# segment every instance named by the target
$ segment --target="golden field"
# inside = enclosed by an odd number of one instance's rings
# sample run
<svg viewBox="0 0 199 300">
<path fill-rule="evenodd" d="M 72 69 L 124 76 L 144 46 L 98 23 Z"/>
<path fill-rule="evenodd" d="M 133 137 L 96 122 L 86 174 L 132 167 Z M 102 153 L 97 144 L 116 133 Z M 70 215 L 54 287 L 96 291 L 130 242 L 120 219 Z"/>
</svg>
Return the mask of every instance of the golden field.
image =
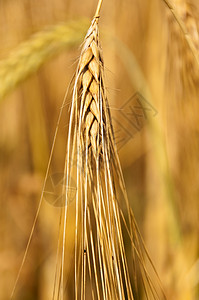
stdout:
<svg viewBox="0 0 199 300">
<path fill-rule="evenodd" d="M 144 1 L 116 0 L 104 1 L 101 10 L 99 23 L 101 44 L 104 56 L 106 83 L 106 88 L 115 132 L 115 136 L 129 200 L 145 243 L 159 275 L 168 300 L 197 300 L 199 296 L 199 245 L 198 241 L 199 231 L 199 113 L 199 5 L 197 1 L 171 0 L 169 6 L 167 1 L 159 0 Z M 75 72 L 80 52 L 80 47 L 96 9 L 97 1 L 29 0 L 0 0 L 0 7 L 0 196 L 0 229 L 1 233 L 0 252 L 0 299 L 9 299 L 12 292 L 35 217 L 43 185 L 60 109 L 67 89 L 66 101 L 56 141 L 48 178 L 44 190 L 44 198 L 29 249 L 18 281 L 13 299 L 52 299 L 59 220 L 60 205 L 54 203 L 59 195 L 65 156 L 72 88 L 71 80 Z M 73 242 L 72 229 L 67 236 L 68 264 L 65 265 L 68 285 L 66 299 L 72 299 L 73 292 L 70 288 L 72 269 L 71 263 Z M 74 216 L 71 212 L 68 221 L 68 226 L 74 223 Z"/>
</svg>

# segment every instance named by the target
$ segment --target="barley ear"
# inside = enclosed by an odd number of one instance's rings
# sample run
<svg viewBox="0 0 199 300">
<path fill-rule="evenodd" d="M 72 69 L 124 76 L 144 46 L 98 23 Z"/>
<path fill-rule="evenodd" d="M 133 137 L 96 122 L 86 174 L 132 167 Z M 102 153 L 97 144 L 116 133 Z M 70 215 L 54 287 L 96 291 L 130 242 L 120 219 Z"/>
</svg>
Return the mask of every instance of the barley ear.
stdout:
<svg viewBox="0 0 199 300">
<path fill-rule="evenodd" d="M 76 218 L 75 222 L 74 277 L 74 289 L 75 299 L 86 299 L 89 295 L 94 299 L 134 299 L 139 296 L 137 278 L 141 276 L 144 293 L 151 299 L 158 299 L 158 294 L 145 267 L 144 257 L 147 253 L 132 212 L 128 202 L 124 181 L 115 143 L 105 86 L 104 65 L 100 44 L 98 27 L 99 13 L 102 1 L 99 1 L 98 7 L 84 41 L 76 73 L 70 115 L 68 138 L 68 145 L 65 170 L 65 186 L 69 187 L 72 175 L 76 183 L 76 201 L 75 206 Z M 57 265 L 57 273 L 54 290 L 54 298 L 63 297 L 65 282 L 64 278 L 65 246 L 67 239 L 67 222 L 69 198 L 66 190 L 65 204 L 62 214 L 62 228 L 60 232 L 62 241 L 59 245 L 59 253 Z M 127 255 L 128 242 L 133 254 L 129 261 Z M 125 230 L 128 237 L 127 245 L 124 243 L 123 230 Z M 130 275 L 130 269 L 133 269 L 133 276 Z"/>
</svg>

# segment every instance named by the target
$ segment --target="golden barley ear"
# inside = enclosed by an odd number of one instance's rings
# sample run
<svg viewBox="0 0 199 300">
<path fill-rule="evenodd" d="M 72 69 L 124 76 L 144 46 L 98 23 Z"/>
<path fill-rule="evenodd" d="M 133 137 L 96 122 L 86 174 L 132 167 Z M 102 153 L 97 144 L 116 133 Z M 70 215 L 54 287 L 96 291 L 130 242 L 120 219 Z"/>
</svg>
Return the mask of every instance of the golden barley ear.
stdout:
<svg viewBox="0 0 199 300">
<path fill-rule="evenodd" d="M 141 285 L 146 297 L 153 299 L 164 299 L 163 293 L 157 291 L 146 270 L 144 259 L 148 255 L 145 248 L 128 201 L 121 168 L 118 157 L 114 139 L 110 112 L 106 95 L 104 79 L 104 66 L 99 39 L 98 21 L 99 17 L 97 13 L 92 22 L 84 41 L 76 73 L 72 100 L 68 138 L 68 145 L 65 169 L 65 187 L 70 186 L 71 178 L 76 181 L 76 202 L 75 206 L 76 218 L 75 222 L 74 273 L 74 299 L 136 299 L 140 298 L 138 285 Z M 59 244 L 56 277 L 55 281 L 53 299 L 63 299 L 65 287 L 64 266 L 66 259 L 65 249 L 67 238 L 67 225 L 68 207 L 70 199 L 66 188 L 65 195 L 65 205 L 62 212 L 62 223 L 60 231 L 61 239 Z M 129 260 L 126 254 L 130 247 L 132 255 Z M 124 244 L 124 231 L 128 237 Z"/>
<path fill-rule="evenodd" d="M 181 97 L 183 94 L 187 96 L 198 90 L 199 74 L 199 30 L 198 26 L 197 13 L 194 13 L 199 9 L 189 1 L 185 0 L 175 0 L 171 2 L 163 0 L 166 4 L 170 11 L 167 18 L 168 24 L 168 51 L 169 61 L 168 68 L 169 76 L 167 77 L 173 76 L 170 82 L 174 82 L 175 88 L 178 84 L 177 92 Z"/>
</svg>

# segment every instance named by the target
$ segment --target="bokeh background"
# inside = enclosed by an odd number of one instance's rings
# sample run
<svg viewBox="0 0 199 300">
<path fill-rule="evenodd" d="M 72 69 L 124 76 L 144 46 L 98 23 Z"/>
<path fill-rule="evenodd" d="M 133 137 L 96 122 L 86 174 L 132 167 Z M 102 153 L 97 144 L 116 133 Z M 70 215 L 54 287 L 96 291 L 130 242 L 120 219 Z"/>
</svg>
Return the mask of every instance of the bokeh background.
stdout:
<svg viewBox="0 0 199 300">
<path fill-rule="evenodd" d="M 100 19 L 101 41 L 104 55 L 107 90 L 120 157 L 130 203 L 150 254 L 159 274 L 166 293 L 169 299 L 195 300 L 199 298 L 199 247 L 198 242 L 199 226 L 199 116 L 199 33 L 199 5 L 197 1 L 174 0 L 170 1 L 176 13 L 174 15 L 163 0 L 140 1 L 134 0 L 104 0 Z M 50 170 L 50 174 L 60 174 L 54 177 L 56 187 L 63 170 L 72 85 L 70 83 L 75 71 L 82 41 L 96 8 L 97 1 L 79 0 L 0 0 L 0 207 L 0 299 L 9 299 L 20 266 L 39 202 L 50 152 L 56 127 L 58 115 L 67 89 L 69 90 L 57 138 Z M 45 195 L 29 251 L 16 290 L 14 299 L 51 299 L 55 268 L 55 260 L 58 237 L 59 214 L 60 208 L 52 204 L 53 198 Z M 73 241 L 69 234 L 67 241 L 69 248 Z M 51 190 L 50 183 L 47 179 L 47 191 Z M 142 109 L 136 105 L 142 103 Z M 69 290 L 67 299 L 71 299 Z"/>
</svg>

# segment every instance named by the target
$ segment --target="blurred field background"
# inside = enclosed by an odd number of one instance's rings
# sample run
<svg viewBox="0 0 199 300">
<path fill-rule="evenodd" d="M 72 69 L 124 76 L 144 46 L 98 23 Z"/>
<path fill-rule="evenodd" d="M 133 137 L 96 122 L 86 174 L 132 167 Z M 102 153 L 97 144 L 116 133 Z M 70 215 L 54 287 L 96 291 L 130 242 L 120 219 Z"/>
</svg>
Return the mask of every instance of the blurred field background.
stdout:
<svg viewBox="0 0 199 300">
<path fill-rule="evenodd" d="M 163 0 L 140 1 L 134 0 L 104 0 L 100 19 L 101 41 L 105 60 L 107 92 L 117 136 L 122 144 L 119 148 L 119 154 L 123 170 L 130 202 L 150 254 L 162 281 L 168 299 L 199 300 L 199 246 L 198 242 L 199 230 L 199 170 L 199 54 L 199 3 L 195 0 L 188 1 L 176 0 L 171 2 L 183 26 L 177 23 L 176 19 Z M 38 205 L 59 112 L 66 91 L 74 74 L 81 44 L 98 1 L 42 0 L 0 0 L 0 206 L 0 299 L 9 299 L 23 256 Z M 59 213 L 60 208 L 53 206 L 50 199 L 45 199 L 40 214 L 26 262 L 23 268 L 14 299 L 51 299 L 54 276 L 56 249 L 58 237 Z M 67 104 L 61 123 L 50 173 L 55 174 L 62 172 L 67 136 L 67 128 L 69 113 Z M 145 119 L 142 111 L 138 121 L 144 123 L 136 130 L 130 119 L 125 105 L 138 91 L 152 108 Z M 73 242 L 72 237 L 67 236 L 68 248 L 72 247 Z M 70 91 L 66 101 L 70 104 Z M 69 290 L 67 299 L 71 299 Z M 67 273 L 71 272 L 69 264 Z"/>
</svg>

